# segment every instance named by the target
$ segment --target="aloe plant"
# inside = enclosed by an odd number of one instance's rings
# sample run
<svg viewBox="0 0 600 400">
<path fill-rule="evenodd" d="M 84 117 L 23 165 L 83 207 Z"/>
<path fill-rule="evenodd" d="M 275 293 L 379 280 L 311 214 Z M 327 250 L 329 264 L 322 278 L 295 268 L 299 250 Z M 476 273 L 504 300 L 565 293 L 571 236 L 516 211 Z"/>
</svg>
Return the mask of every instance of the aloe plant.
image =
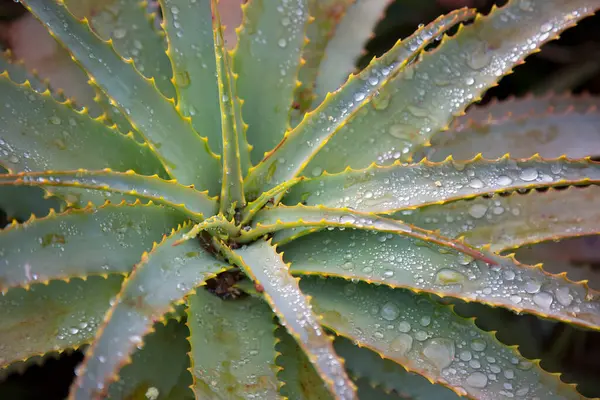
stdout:
<svg viewBox="0 0 600 400">
<path fill-rule="evenodd" d="M 4 62 L 0 76 L 0 164 L 0 205 L 13 222 L 0 232 L 0 366 L 9 371 L 54 353 L 89 345 L 70 390 L 69 399 L 127 398 L 292 399 L 482 398 L 579 399 L 578 389 L 481 329 L 438 299 L 461 299 L 595 330 L 600 329 L 600 296 L 585 284 L 519 262 L 505 251 L 533 243 L 598 233 L 597 183 L 600 178 L 600 164 L 590 160 L 598 133 L 597 114 L 585 112 L 599 103 L 591 97 L 526 98 L 463 111 L 524 58 L 600 7 L 599 0 L 514 0 L 484 16 L 469 9 L 456 10 L 420 28 L 320 100 L 317 73 L 337 28 L 351 0 L 252 0 L 243 5 L 244 18 L 234 51 L 226 51 L 216 0 L 161 0 L 162 26 L 157 30 L 145 4 L 122 0 L 81 10 L 77 1 L 23 0 L 24 5 L 40 20 L 87 73 L 101 113 L 95 117 L 14 63 Z M 459 27 L 451 37 L 444 32 Z"/>
</svg>

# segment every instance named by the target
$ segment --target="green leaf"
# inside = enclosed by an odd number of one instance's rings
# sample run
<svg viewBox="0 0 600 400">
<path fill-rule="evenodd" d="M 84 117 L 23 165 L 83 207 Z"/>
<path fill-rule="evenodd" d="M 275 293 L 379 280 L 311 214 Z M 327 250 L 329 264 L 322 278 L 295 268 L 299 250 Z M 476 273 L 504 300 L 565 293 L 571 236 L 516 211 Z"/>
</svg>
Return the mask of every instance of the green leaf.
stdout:
<svg viewBox="0 0 600 400">
<path fill-rule="evenodd" d="M 216 77 L 217 75 L 210 0 L 200 0 L 193 2 L 181 0 L 160 0 L 164 17 L 163 26 L 166 32 L 169 45 L 167 53 L 171 61 L 177 94 L 177 107 L 180 112 L 187 117 L 191 117 L 195 130 L 207 138 L 211 146 L 218 154 L 222 154 L 221 123 L 221 115 L 218 101 L 219 93 Z"/>
<path fill-rule="evenodd" d="M 452 200 L 472 198 L 481 194 L 512 191 L 518 189 L 592 183 L 597 182 L 600 178 L 600 164 L 587 159 L 573 160 L 562 158 L 551 160 L 545 160 L 535 157 L 525 160 L 512 160 L 507 157 L 496 160 L 486 160 L 478 157 L 468 162 L 458 162 L 447 160 L 441 163 L 431 163 L 426 161 L 409 165 L 397 163 L 387 167 L 372 166 L 364 170 L 348 170 L 338 174 L 305 180 L 296 185 L 285 199 L 284 203 L 293 205 L 303 202 L 309 205 L 322 205 L 339 208 L 349 207 L 359 211 L 384 213 Z"/>
<path fill-rule="evenodd" d="M 369 381 L 363 379 L 354 380 L 357 386 L 357 392 L 361 400 L 399 400 L 404 398 L 393 392 L 387 392 L 378 387 L 374 387 Z"/>
<path fill-rule="evenodd" d="M 236 96 L 234 79 L 228 52 L 225 48 L 225 44 L 223 36 L 223 30 L 218 12 L 216 0 L 212 0 L 212 9 L 214 13 L 214 44 L 216 63 L 216 69 L 219 93 L 219 100 L 221 120 L 223 155 L 223 167 L 222 184 L 220 200 L 220 213 L 227 215 L 230 210 L 240 209 L 246 205 L 244 194 L 242 165 L 241 160 L 241 152 L 244 152 L 245 168 L 249 157 L 249 150 L 246 143 L 243 123 L 241 119 L 241 105 Z"/>
<path fill-rule="evenodd" d="M 545 318 L 553 319 L 600 330 L 600 297 L 583 282 L 571 282 L 562 275 L 551 275 L 540 268 L 521 264 L 512 258 L 499 256 L 485 250 L 480 250 L 481 257 L 477 258 L 436 244 L 392 234 L 345 230 L 341 232 L 323 232 L 312 234 L 296 240 L 282 248 L 294 274 L 334 276 L 380 283 L 390 286 L 428 292 L 444 297 L 451 297 L 507 308 L 517 312 L 526 312 Z"/>
<path fill-rule="evenodd" d="M 109 300 L 118 293 L 122 280 L 122 275 L 113 274 L 106 277 L 90 277 L 85 280 L 73 279 L 68 282 L 62 281 L 51 281 L 46 284 L 34 284 L 28 290 L 19 288 L 11 289 L 0 298 L 0 368 L 4 368 L 11 363 L 55 350 L 79 347 L 90 342 L 104 314 L 109 307 Z"/>
<path fill-rule="evenodd" d="M 279 392 L 288 399 L 307 400 L 332 400 L 333 398 L 324 385 L 319 375 L 305 353 L 291 335 L 286 332 L 285 328 L 279 327 L 275 332 L 278 339 L 277 347 L 278 355 L 276 361 L 278 366 L 281 368 L 277 375 L 282 385 Z"/>
<path fill-rule="evenodd" d="M 264 206 L 268 203 L 274 201 L 274 199 L 284 194 L 292 187 L 303 179 L 302 177 L 299 178 L 291 179 L 273 188 L 268 191 L 264 192 L 255 200 L 248 204 L 242 212 L 242 219 L 241 224 L 243 225 L 251 221 L 256 213 L 263 209 Z"/>
<path fill-rule="evenodd" d="M 335 350 L 345 359 L 346 369 L 356 378 L 362 378 L 359 380 L 369 382 L 387 391 L 393 390 L 403 398 L 414 400 L 454 400 L 459 398 L 456 394 L 444 386 L 433 384 L 422 376 L 408 371 L 396 363 L 366 348 L 353 345 L 351 341 L 343 337 L 337 337 L 334 343 Z"/>
<path fill-rule="evenodd" d="M 589 110 L 579 112 L 568 109 L 562 112 L 549 112 L 515 118 L 509 116 L 499 119 L 490 119 L 482 121 L 470 120 L 464 125 L 454 125 L 450 131 L 442 132 L 432 138 L 431 147 L 423 148 L 423 154 L 416 157 L 418 159 L 425 157 L 432 161 L 441 161 L 450 155 L 456 160 L 468 160 L 480 153 L 487 158 L 493 158 L 508 154 L 514 158 L 526 158 L 536 154 L 546 158 L 552 158 L 564 155 L 571 158 L 577 158 L 600 155 L 600 146 L 595 145 L 600 137 L 600 113 L 596 110 L 598 101 L 589 103 Z"/>
<path fill-rule="evenodd" d="M 580 399 L 579 395 L 573 386 L 562 383 L 559 377 L 542 370 L 538 363 L 523 358 L 514 347 L 508 347 L 497 341 L 493 334 L 479 330 L 472 321 L 455 315 L 450 307 L 438 305 L 425 297 L 383 286 L 373 286 L 362 283 L 357 284 L 331 279 L 323 281 L 312 279 L 302 279 L 301 288 L 314 296 L 315 308 L 323 317 L 322 322 L 340 334 L 349 338 L 359 345 L 367 347 L 436 383 L 444 384 L 459 394 L 475 398 L 502 399 L 511 395 L 548 399 Z"/>
<path fill-rule="evenodd" d="M 326 56 L 325 51 L 328 44 L 334 35 L 338 25 L 345 15 L 348 8 L 353 4 L 355 0 L 308 0 L 308 6 L 309 14 L 313 19 L 307 27 L 306 34 L 308 41 L 302 50 L 302 58 L 305 63 L 301 63 L 298 75 L 298 80 L 301 84 L 295 90 L 294 104 L 298 109 L 299 116 L 311 109 L 315 96 L 315 88 L 320 66 Z M 364 20 L 361 23 L 354 26 L 355 30 L 359 26 L 363 28 Z M 329 56 L 337 57 L 338 53 L 334 53 Z M 353 70 L 349 70 L 344 79 Z"/>
<path fill-rule="evenodd" d="M 233 69 L 239 76 L 237 83 L 238 94 L 244 100 L 243 115 L 244 119 L 249 125 L 247 134 L 250 143 L 253 147 L 251 158 L 254 164 L 258 163 L 266 153 L 276 146 L 289 128 L 290 109 L 297 84 L 296 80 L 301 60 L 301 54 L 305 39 L 305 32 L 309 17 L 308 13 L 307 0 L 279 0 L 267 2 L 260 0 L 252 0 L 243 6 L 244 15 L 242 27 L 238 34 L 238 42 L 233 54 Z"/>
<path fill-rule="evenodd" d="M 200 287 L 189 299 L 188 323 L 191 334 L 190 338 L 192 367 L 191 371 L 194 377 L 193 389 L 197 398 L 274 399 L 278 398 L 278 383 L 276 378 L 274 322 L 272 312 L 266 304 L 259 299 L 248 297 L 231 300 L 223 300 Z"/>
<path fill-rule="evenodd" d="M 479 197 L 471 200 L 453 202 L 440 205 L 433 205 L 397 213 L 396 216 L 404 221 L 426 229 L 439 230 L 442 235 L 453 238 L 461 237 L 470 244 L 477 247 L 489 244 L 492 251 L 497 252 L 547 240 L 556 240 L 561 238 L 599 233 L 600 217 L 597 202 L 600 195 L 600 186 L 591 186 L 583 188 L 573 187 L 565 190 L 557 190 L 551 189 L 546 192 L 533 191 L 527 195 L 514 192 L 508 196 Z"/>
<path fill-rule="evenodd" d="M 430 43 L 440 34 L 457 23 L 473 16 L 473 11 L 463 9 L 441 17 L 427 26 L 420 29 L 405 41 L 398 41 L 392 49 L 379 58 L 374 58 L 368 67 L 357 74 L 350 76 L 344 86 L 328 96 L 315 110 L 306 114 L 302 122 L 286 135 L 282 142 L 263 161 L 250 171 L 247 181 L 251 191 L 265 191 L 278 184 L 295 177 L 304 170 L 309 162 L 326 143 L 347 121 L 349 117 L 358 111 L 400 70 L 421 50 Z M 321 175 L 322 169 L 311 170 L 312 175 Z"/>
<path fill-rule="evenodd" d="M 143 77 L 135 68 L 131 60 L 125 61 L 115 51 L 110 41 L 105 42 L 94 34 L 85 20 L 81 21 L 76 19 L 61 5 L 54 1 L 38 0 L 28 0 L 23 2 L 32 13 L 44 23 L 50 31 L 70 51 L 72 55 L 87 71 L 91 78 L 118 106 L 128 116 L 133 127 L 141 133 L 154 151 L 158 154 L 167 172 L 183 184 L 193 184 L 202 190 L 207 189 L 212 193 L 217 193 L 219 183 L 215 176 L 215 172 L 220 171 L 218 160 L 210 151 L 205 138 L 201 138 L 193 129 L 189 120 L 180 115 L 172 101 L 165 98 L 156 88 L 152 80 Z"/>
<path fill-rule="evenodd" d="M 469 104 L 479 99 L 485 91 L 544 43 L 557 37 L 560 32 L 576 24 L 578 20 L 593 13 L 598 6 L 596 0 L 576 0 L 567 2 L 563 0 L 529 1 L 513 0 L 500 9 L 496 8 L 487 16 L 479 16 L 473 24 L 463 27 L 451 38 L 446 37 L 436 49 L 423 54 L 418 62 L 400 72 L 364 110 L 364 114 L 357 114 L 323 150 L 321 155 L 309 168 L 319 167 L 330 172 L 339 172 L 347 165 L 353 168 L 365 168 L 373 162 L 380 164 L 392 164 L 396 159 L 408 160 L 419 146 L 426 144 L 433 134 L 446 128 L 454 116 L 461 114 Z"/>
<path fill-rule="evenodd" d="M 172 244 L 181 237 L 181 231 L 186 230 L 184 226 L 167 237 L 149 253 L 143 253 L 141 262 L 134 267 L 134 271 L 125 281 L 122 289 L 105 317 L 105 322 L 99 329 L 95 340 L 86 353 L 86 358 L 77 371 L 77 377 L 70 391 L 70 398 L 75 399 L 83 398 L 87 399 L 105 395 L 109 384 L 116 380 L 118 371 L 125 365 L 131 362 L 130 356 L 136 347 L 143 348 L 143 337 L 151 332 L 152 324 L 172 308 L 172 303 L 180 301 L 194 288 L 224 269 L 227 265 L 218 261 L 199 247 L 197 243 L 185 242 L 176 247 Z"/>
<path fill-rule="evenodd" d="M 44 80 L 35 73 L 28 70 L 22 61 L 12 60 L 12 53 L 10 50 L 6 50 L 0 54 L 0 74 L 7 73 L 8 77 L 11 81 L 21 85 L 28 81 L 32 89 L 39 93 L 43 93 L 47 90 L 52 91 L 47 80 Z M 60 93 L 52 93 L 58 101 L 64 102 L 66 99 L 62 92 Z"/>
<path fill-rule="evenodd" d="M 356 399 L 355 387 L 343 369 L 343 363 L 335 353 L 329 336 L 323 331 L 316 316 L 312 311 L 309 299 L 300 290 L 298 286 L 298 280 L 289 273 L 289 269 L 275 249 L 267 242 L 261 240 L 237 250 L 233 250 L 220 246 L 229 261 L 241 267 L 249 278 L 263 286 L 265 298 L 289 333 L 293 336 L 304 351 L 331 392 L 340 399 Z"/>
<path fill-rule="evenodd" d="M 187 340 L 189 332 L 185 324 L 174 320 L 167 320 L 164 325 L 159 322 L 154 325 L 155 331 L 146 337 L 144 347 L 132 354 L 132 363 L 124 367 L 119 374 L 119 380 L 111 385 L 109 389 L 109 399 L 143 399 L 149 389 L 153 388 L 157 390 L 161 399 L 165 398 L 180 399 L 192 399 L 193 395 L 189 387 L 191 380 L 188 370 L 189 362 L 187 354 L 189 347 Z M 189 380 L 186 385 L 182 385 L 181 375 L 187 375 Z M 172 393 L 176 393 L 181 397 L 173 397 Z"/>
<path fill-rule="evenodd" d="M 57 211 L 61 211 L 64 205 L 60 200 L 55 197 L 51 197 L 45 198 L 45 192 L 38 188 L 7 186 L 0 186 L 0 210 L 3 210 L 6 214 L 8 221 L 14 219 L 20 222 L 24 222 L 30 218 L 32 214 L 39 217 L 46 216 L 52 208 Z"/>
<path fill-rule="evenodd" d="M 169 206 L 187 215 L 193 219 L 200 220 L 216 214 L 218 207 L 216 199 L 208 196 L 206 192 L 199 192 L 192 187 L 182 186 L 175 181 L 164 180 L 157 176 L 145 176 L 139 175 L 130 170 L 123 173 L 113 171 L 109 169 L 98 171 L 89 171 L 85 170 L 31 173 L 20 173 L 12 175 L 0 175 L 0 188 L 7 185 L 17 188 L 21 186 L 58 187 L 68 187 L 71 194 L 94 192 L 104 192 L 105 200 L 110 200 L 113 193 L 126 195 L 136 198 L 150 200 L 155 203 Z"/>
<path fill-rule="evenodd" d="M 0 289 L 3 293 L 6 289 L 17 286 L 28 286 L 37 282 L 44 282 L 51 279 L 78 277 L 115 272 L 128 273 L 139 260 L 142 253 L 151 249 L 154 242 L 160 240 L 162 235 L 167 234 L 183 220 L 180 213 L 160 206 L 139 204 L 119 206 L 108 204 L 100 208 L 73 209 L 61 214 L 50 213 L 46 218 L 28 220 L 24 225 L 14 223 L 0 232 Z"/>
<path fill-rule="evenodd" d="M 104 40 L 111 39 L 115 49 L 121 57 L 132 59 L 138 71 L 148 78 L 154 78 L 156 85 L 166 97 L 173 98 L 175 93 L 171 79 L 171 66 L 165 53 L 166 49 L 163 33 L 156 30 L 154 26 L 156 15 L 147 13 L 147 1 L 114 0 L 109 2 L 98 0 L 65 0 L 65 4 L 69 11 L 79 19 L 87 18 L 94 32 Z"/>
<path fill-rule="evenodd" d="M 108 125 L 116 125 L 116 129 L 123 133 L 127 132 L 131 132 L 136 140 L 143 143 L 144 140 L 140 133 L 135 130 L 127 119 L 117 107 L 111 104 L 109 99 L 96 84 L 89 83 L 94 88 L 95 94 L 94 100 L 97 104 L 103 114 L 104 122 Z"/>
<path fill-rule="evenodd" d="M 80 168 L 100 169 L 108 167 L 118 170 L 134 169 L 138 173 L 149 175 L 157 173 L 164 174 L 162 167 L 147 145 L 142 145 L 134 141 L 132 137 L 125 136 L 101 122 L 90 118 L 85 111 L 79 113 L 71 107 L 69 102 L 61 104 L 51 97 L 49 91 L 39 95 L 26 83 L 22 85 L 11 82 L 5 73 L 0 78 L 0 91 L 5 98 L 10 100 L 0 110 L 0 163 L 10 171 L 27 171 L 60 170 Z"/>
</svg>

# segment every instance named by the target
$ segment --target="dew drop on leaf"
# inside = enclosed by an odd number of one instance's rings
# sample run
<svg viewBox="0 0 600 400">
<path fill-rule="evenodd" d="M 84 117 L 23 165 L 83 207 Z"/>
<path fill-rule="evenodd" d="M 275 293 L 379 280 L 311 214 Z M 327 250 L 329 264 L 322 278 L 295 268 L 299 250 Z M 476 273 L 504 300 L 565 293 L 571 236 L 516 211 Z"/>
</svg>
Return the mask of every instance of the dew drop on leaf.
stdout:
<svg viewBox="0 0 600 400">
<path fill-rule="evenodd" d="M 445 338 L 433 338 L 428 340 L 424 347 L 423 352 L 424 356 L 437 368 L 440 370 L 450 366 L 455 356 L 455 344 L 453 340 Z"/>
</svg>

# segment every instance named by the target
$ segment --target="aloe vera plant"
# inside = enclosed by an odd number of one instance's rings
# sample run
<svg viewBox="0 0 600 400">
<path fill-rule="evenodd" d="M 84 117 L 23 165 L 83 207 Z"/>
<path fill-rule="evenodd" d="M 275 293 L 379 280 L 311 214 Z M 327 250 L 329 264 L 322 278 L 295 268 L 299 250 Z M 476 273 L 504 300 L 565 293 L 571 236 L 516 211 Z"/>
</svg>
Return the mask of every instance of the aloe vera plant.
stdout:
<svg viewBox="0 0 600 400">
<path fill-rule="evenodd" d="M 440 301 L 439 297 L 500 307 L 594 330 L 600 330 L 600 296 L 583 281 L 576 282 L 503 254 L 508 250 L 543 241 L 594 234 L 598 232 L 597 193 L 600 165 L 587 157 L 594 154 L 598 133 L 597 100 L 590 97 L 526 98 L 463 111 L 524 58 L 600 7 L 599 0 L 513 0 L 483 16 L 470 9 L 459 9 L 425 25 L 321 99 L 316 76 L 330 43 L 352 0 L 251 0 L 242 6 L 244 16 L 234 51 L 226 51 L 216 0 L 160 0 L 162 23 L 156 30 L 145 3 L 117 0 L 110 4 L 69 0 L 23 0 L 24 6 L 40 20 L 86 72 L 96 95 L 97 117 L 12 62 L 2 61 L 0 127 L 0 206 L 13 222 L 0 231 L 0 367 L 9 371 L 49 353 L 88 346 L 68 398 L 233 399 L 316 399 L 473 398 L 580 399 L 578 389 L 481 329 Z"/>
</svg>

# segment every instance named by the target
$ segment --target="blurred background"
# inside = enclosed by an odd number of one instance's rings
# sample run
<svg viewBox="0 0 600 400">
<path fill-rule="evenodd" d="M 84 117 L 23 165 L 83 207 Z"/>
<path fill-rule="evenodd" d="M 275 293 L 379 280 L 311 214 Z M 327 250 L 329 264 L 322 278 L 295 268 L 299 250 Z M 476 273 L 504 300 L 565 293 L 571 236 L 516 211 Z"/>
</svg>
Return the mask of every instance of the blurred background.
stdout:
<svg viewBox="0 0 600 400">
<path fill-rule="evenodd" d="M 577 383 L 581 393 L 589 397 L 600 397 L 600 333 L 587 331 L 557 323 L 478 305 L 461 304 L 457 300 L 457 311 L 463 316 L 478 316 L 477 324 L 485 330 L 497 330 L 499 339 L 507 344 L 518 344 L 523 355 L 532 359 L 540 359 L 543 367 L 550 372 L 563 371 L 562 379 L 567 382 Z M 553 93 L 600 94 L 600 14 L 563 33 L 559 40 L 549 43 L 538 53 L 528 58 L 526 63 L 516 68 L 515 73 L 503 78 L 499 85 L 488 91 L 480 104 L 485 104 L 493 98 L 505 99 L 511 96 L 521 96 L 531 93 L 538 95 Z M 11 57 L 22 60 L 29 69 L 48 79 L 53 87 L 63 89 L 67 96 L 76 98 L 82 105 L 91 100 L 94 94 L 87 85 L 85 74 L 74 65 L 67 54 L 23 8 L 19 3 L 12 0 L 0 0 L 0 48 L 11 50 Z M 419 24 L 426 23 L 453 9 L 466 6 L 478 8 L 480 12 L 487 13 L 493 5 L 502 5 L 506 1 L 478 0 L 359 0 L 365 10 L 375 10 L 374 21 L 378 21 L 371 37 L 365 36 L 365 51 L 355 60 L 358 67 L 364 66 L 373 56 L 382 54 L 398 40 L 411 34 Z M 31 361 L 7 371 L 0 371 L 0 399 L 45 399 L 52 400 L 65 398 L 75 365 L 81 361 L 82 355 L 78 350 Z M 557 242 L 542 243 L 519 251 L 516 256 L 520 261 L 533 264 L 543 262 L 552 273 L 567 269 L 571 279 L 589 279 L 591 288 L 600 290 L 600 236 L 592 236 Z M 222 16 L 229 26 L 226 35 L 229 48 L 235 45 L 234 29 L 241 19 L 239 0 L 221 0 Z M 7 223 L 5 214 L 0 208 L 0 228 Z M 82 3 L 98 3 L 98 0 L 78 0 Z"/>
</svg>

